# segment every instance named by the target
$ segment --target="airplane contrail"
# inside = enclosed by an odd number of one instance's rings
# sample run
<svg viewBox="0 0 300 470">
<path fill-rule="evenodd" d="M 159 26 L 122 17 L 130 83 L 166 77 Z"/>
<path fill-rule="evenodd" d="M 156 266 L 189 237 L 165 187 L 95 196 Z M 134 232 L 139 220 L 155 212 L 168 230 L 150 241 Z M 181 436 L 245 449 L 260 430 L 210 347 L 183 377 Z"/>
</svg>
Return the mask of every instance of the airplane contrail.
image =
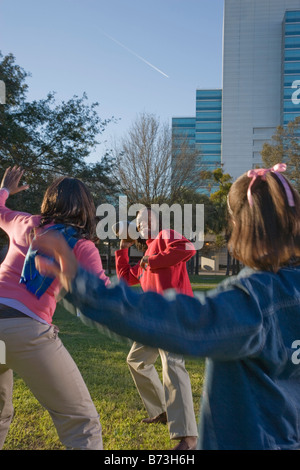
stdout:
<svg viewBox="0 0 300 470">
<path fill-rule="evenodd" d="M 167 78 L 169 78 L 169 76 L 149 62 L 132 50 L 114 38 L 107 34 L 103 32 L 104 35 L 111 40 L 129 52 L 141 60 L 148 65 L 161 74 Z"/>
</svg>

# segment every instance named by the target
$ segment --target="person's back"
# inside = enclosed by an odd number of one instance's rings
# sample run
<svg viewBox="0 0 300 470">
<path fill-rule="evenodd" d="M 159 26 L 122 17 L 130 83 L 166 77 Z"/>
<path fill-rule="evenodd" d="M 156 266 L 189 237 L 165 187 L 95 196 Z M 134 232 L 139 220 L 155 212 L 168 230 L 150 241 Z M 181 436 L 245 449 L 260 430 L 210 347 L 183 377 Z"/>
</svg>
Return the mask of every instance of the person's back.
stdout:
<svg viewBox="0 0 300 470">
<path fill-rule="evenodd" d="M 300 266 L 282 268 L 277 274 L 244 268 L 236 278 L 219 286 L 209 297 L 214 304 L 214 308 L 223 311 L 223 318 L 217 318 L 219 331 L 219 345 L 217 345 L 218 331 L 214 332 L 213 339 L 207 333 L 206 340 L 211 342 L 212 352 L 206 351 L 209 356 L 206 362 L 206 375 L 200 419 L 200 432 L 199 447 L 205 449 L 281 449 L 300 448 L 300 431 L 298 421 L 300 410 L 299 394 L 300 390 L 300 361 L 295 360 L 293 344 L 300 336 Z M 226 303 L 226 297 L 231 298 L 232 311 Z M 233 315 L 241 318 L 234 326 Z M 232 291 L 236 291 L 236 302 Z M 227 325 L 227 334 L 224 332 Z"/>
<path fill-rule="evenodd" d="M 0 338 L 6 345 L 7 359 L 5 364 L 0 364 L 0 449 L 5 440 L 13 414 L 12 394 L 13 384 L 13 372 L 17 373 L 24 381 L 42 405 L 48 410 L 57 429 L 61 441 L 68 449 L 103 449 L 102 438 L 99 416 L 80 373 L 76 365 L 58 337 L 58 328 L 52 324 L 52 318 L 55 311 L 60 285 L 56 280 L 39 274 L 34 265 L 35 251 L 30 248 L 32 238 L 48 231 L 64 234 L 77 259 L 91 272 L 107 284 L 110 280 L 105 276 L 99 252 L 92 240 L 95 216 L 93 201 L 87 189 L 81 181 L 71 178 L 59 178 L 50 185 L 45 193 L 41 209 L 41 215 L 37 216 L 9 209 L 5 203 L 9 195 L 27 189 L 27 186 L 18 186 L 23 173 L 20 168 L 7 169 L 1 182 L 0 197 L 0 228 L 6 232 L 9 237 L 9 248 L 7 254 L 0 267 Z"/>
</svg>

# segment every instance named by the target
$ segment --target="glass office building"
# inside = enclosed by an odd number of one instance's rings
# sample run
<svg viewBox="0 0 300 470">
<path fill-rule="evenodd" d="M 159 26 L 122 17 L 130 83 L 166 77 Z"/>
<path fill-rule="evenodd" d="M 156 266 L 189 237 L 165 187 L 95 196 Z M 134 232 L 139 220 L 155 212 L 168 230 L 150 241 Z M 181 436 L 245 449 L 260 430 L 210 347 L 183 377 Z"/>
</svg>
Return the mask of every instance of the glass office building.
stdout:
<svg viewBox="0 0 300 470">
<path fill-rule="evenodd" d="M 180 118 L 181 132 L 184 132 L 185 120 L 189 124 L 194 123 L 194 138 L 192 126 L 187 128 L 192 145 L 202 156 L 203 166 L 210 170 L 221 165 L 225 173 L 229 173 L 234 180 L 249 169 L 262 165 L 261 151 L 265 142 L 270 142 L 279 125 L 286 125 L 300 115 L 300 0 L 224 0 L 222 90 L 196 90 L 196 109 L 195 118 Z M 174 126 L 177 120 L 173 120 Z"/>
<path fill-rule="evenodd" d="M 197 169 L 203 171 L 211 171 L 221 166 L 221 130 L 222 108 L 222 89 L 210 89 L 208 90 L 196 90 L 196 108 L 195 117 L 178 117 L 172 119 L 173 158 L 176 158 L 176 153 L 184 141 L 188 142 L 189 147 L 193 152 L 196 151 L 199 156 L 198 158 Z M 200 186 L 199 191 L 207 192 L 210 181 L 204 180 Z M 219 188 L 210 186 L 211 192 Z"/>
<path fill-rule="evenodd" d="M 195 138 L 195 146 L 199 153 L 200 164 L 207 170 L 211 171 L 221 166 L 221 131 L 222 109 L 222 89 L 211 89 L 209 90 L 196 90 L 196 115 Z"/>
<path fill-rule="evenodd" d="M 261 151 L 265 142 L 270 142 L 279 125 L 285 125 L 299 115 L 300 108 L 297 90 L 300 86 L 300 0 L 224 0 L 223 60 L 222 139 L 222 162 L 224 171 L 231 174 L 234 179 L 251 168 L 262 165 Z"/>
<path fill-rule="evenodd" d="M 172 134 L 173 152 L 173 156 L 176 156 L 176 152 L 179 151 L 181 145 L 185 142 L 193 152 L 195 149 L 195 133 L 196 119 L 193 117 L 179 117 L 177 118 L 172 118 Z"/>
<path fill-rule="evenodd" d="M 283 39 L 282 44 L 282 96 L 281 119 L 281 124 L 285 126 L 288 122 L 293 121 L 296 117 L 300 116 L 300 10 L 296 11 L 286 11 L 283 23 L 282 32 Z"/>
</svg>

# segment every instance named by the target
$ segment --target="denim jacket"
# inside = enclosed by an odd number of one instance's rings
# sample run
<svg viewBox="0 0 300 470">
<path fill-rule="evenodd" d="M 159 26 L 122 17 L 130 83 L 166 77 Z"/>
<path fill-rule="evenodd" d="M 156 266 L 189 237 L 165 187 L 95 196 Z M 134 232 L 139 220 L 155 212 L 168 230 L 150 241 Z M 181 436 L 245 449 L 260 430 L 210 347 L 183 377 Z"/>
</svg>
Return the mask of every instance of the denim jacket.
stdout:
<svg viewBox="0 0 300 470">
<path fill-rule="evenodd" d="M 178 294 L 172 298 L 152 292 L 137 293 L 121 282 L 114 287 L 106 289 L 103 282 L 81 268 L 73 281 L 68 298 L 91 321 L 104 325 L 115 333 L 148 345 L 176 353 L 206 358 L 205 382 L 201 404 L 198 449 L 216 450 L 300 449 L 300 358 L 300 296 L 300 267 L 287 267 L 279 270 L 277 274 L 245 268 L 238 276 L 229 278 L 215 289 L 194 298 Z"/>
</svg>

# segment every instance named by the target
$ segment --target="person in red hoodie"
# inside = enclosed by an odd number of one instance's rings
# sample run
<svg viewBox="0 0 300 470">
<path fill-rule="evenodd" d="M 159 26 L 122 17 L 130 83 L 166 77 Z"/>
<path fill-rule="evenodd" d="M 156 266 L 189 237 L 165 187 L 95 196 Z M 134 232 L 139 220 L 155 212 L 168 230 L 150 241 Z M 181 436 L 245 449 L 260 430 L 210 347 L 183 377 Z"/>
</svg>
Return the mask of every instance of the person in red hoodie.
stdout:
<svg viewBox="0 0 300 470">
<path fill-rule="evenodd" d="M 198 433 L 194 410 L 190 379 L 182 356 L 134 342 L 127 358 L 129 369 L 148 414 L 148 418 L 143 419 L 143 423 L 168 423 L 170 438 L 180 441 L 172 450 L 192 450 L 196 448 Z M 141 235 L 141 239 L 136 246 L 144 246 L 144 255 L 141 262 L 132 267 L 129 263 L 128 248 L 134 243 L 123 238 L 120 243 L 120 249 L 115 252 L 117 277 L 126 281 L 130 285 L 140 284 L 143 291 L 153 291 L 161 294 L 170 289 L 193 297 L 193 293 L 187 271 L 186 263 L 195 253 L 194 245 L 174 230 L 158 230 L 157 237 L 152 237 L 159 224 L 157 216 L 153 210 L 146 208 L 137 214 L 137 229 Z M 162 384 L 154 365 L 159 355 L 161 357 L 163 382 Z"/>
</svg>

